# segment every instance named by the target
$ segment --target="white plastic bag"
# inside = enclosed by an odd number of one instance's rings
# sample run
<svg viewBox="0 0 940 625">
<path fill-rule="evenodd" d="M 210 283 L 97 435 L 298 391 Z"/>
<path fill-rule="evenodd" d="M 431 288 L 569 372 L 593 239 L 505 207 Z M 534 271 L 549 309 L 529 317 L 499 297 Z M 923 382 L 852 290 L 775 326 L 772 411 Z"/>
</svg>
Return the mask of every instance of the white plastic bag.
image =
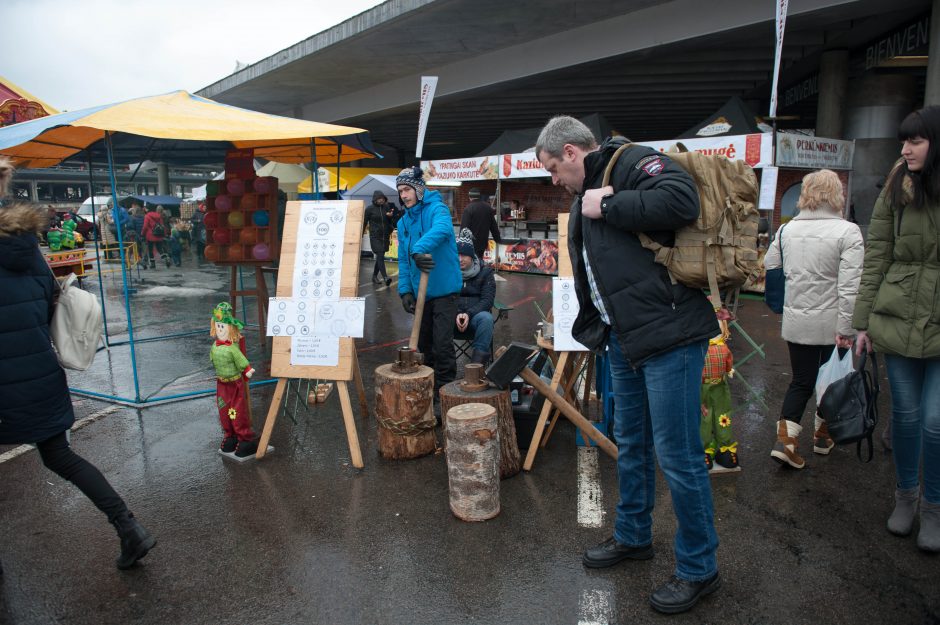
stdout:
<svg viewBox="0 0 940 625">
<path fill-rule="evenodd" d="M 823 394 L 830 384 L 852 373 L 854 369 L 852 354 L 852 350 L 848 349 L 843 357 L 840 359 L 838 351 L 838 347 L 834 347 L 832 354 L 829 360 L 820 367 L 815 386 L 816 403 L 819 405 Z"/>
</svg>

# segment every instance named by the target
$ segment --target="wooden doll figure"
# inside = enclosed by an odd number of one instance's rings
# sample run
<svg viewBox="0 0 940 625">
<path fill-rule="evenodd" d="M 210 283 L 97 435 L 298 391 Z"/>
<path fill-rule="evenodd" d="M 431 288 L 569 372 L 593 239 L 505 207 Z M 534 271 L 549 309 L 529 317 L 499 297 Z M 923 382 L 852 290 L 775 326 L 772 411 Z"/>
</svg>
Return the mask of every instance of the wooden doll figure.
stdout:
<svg viewBox="0 0 940 625">
<path fill-rule="evenodd" d="M 702 417 L 700 427 L 700 432 L 705 452 L 705 462 L 711 474 L 740 471 L 737 455 L 737 443 L 732 430 L 732 407 L 731 396 L 728 380 L 734 374 L 732 353 L 725 343 L 730 334 L 727 321 L 722 319 L 719 323 L 722 331 L 720 335 L 710 340 L 702 375 L 701 398 Z"/>
<path fill-rule="evenodd" d="M 251 426 L 247 402 L 247 381 L 255 372 L 244 354 L 240 331 L 245 325 L 233 317 L 231 305 L 227 302 L 222 302 L 213 309 L 210 334 L 215 340 L 210 351 L 210 358 L 215 369 L 217 380 L 216 401 L 224 437 L 220 448 L 223 453 L 231 453 L 240 458 L 255 454 L 258 442 Z"/>
</svg>

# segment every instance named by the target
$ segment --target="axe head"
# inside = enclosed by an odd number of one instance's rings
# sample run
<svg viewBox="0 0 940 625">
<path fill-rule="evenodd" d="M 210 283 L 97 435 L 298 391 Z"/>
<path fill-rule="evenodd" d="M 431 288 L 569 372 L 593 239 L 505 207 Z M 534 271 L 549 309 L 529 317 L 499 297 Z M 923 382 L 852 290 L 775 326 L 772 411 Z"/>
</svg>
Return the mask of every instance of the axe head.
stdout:
<svg viewBox="0 0 940 625">
<path fill-rule="evenodd" d="M 508 388 L 510 383 L 525 367 L 529 361 L 538 351 L 537 347 L 513 341 L 486 369 L 486 378 L 500 389 Z"/>
</svg>

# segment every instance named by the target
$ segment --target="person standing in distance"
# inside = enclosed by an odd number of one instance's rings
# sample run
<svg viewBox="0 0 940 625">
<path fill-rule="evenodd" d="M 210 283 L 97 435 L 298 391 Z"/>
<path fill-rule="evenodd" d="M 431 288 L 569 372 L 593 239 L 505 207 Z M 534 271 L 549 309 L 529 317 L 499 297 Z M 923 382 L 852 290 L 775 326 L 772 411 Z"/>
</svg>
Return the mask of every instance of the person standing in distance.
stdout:
<svg viewBox="0 0 940 625">
<path fill-rule="evenodd" d="M 539 134 L 535 153 L 555 184 L 563 187 L 575 196 L 570 212 L 568 245 L 580 310 L 572 328 L 574 338 L 592 350 L 609 354 L 615 402 L 614 434 L 618 449 L 619 500 L 613 537 L 586 551 L 582 560 L 588 568 L 605 568 L 627 559 L 642 560 L 652 558 L 652 515 L 655 499 L 655 459 L 659 461 L 671 493 L 677 527 L 674 544 L 676 567 L 672 577 L 650 595 L 651 607 L 666 614 L 690 610 L 701 597 L 719 589 L 721 582 L 716 559 L 718 539 L 714 526 L 711 490 L 700 433 L 700 381 L 709 339 L 719 333 L 717 319 L 702 290 L 672 283 L 665 267 L 654 261 L 653 253 L 643 248 L 635 232 L 643 232 L 664 245 L 672 246 L 675 230 L 696 220 L 700 210 L 697 190 L 691 177 L 665 155 L 644 146 L 629 147 L 617 160 L 608 186 L 601 187 L 604 170 L 616 150 L 628 141 L 622 137 L 608 138 L 599 146 L 589 128 L 570 116 L 552 118 Z"/>
<path fill-rule="evenodd" d="M 457 295 L 461 292 L 462 278 L 450 211 L 436 191 L 426 189 L 420 167 L 405 168 L 396 179 L 397 190 L 405 211 L 398 223 L 399 280 L 398 288 L 405 311 L 414 314 L 421 272 L 429 272 L 426 297 L 417 348 L 424 356 L 425 364 L 434 369 L 434 415 L 440 418 L 439 389 L 456 378 L 456 353 L 453 341 L 455 320 L 457 313 Z"/>
<path fill-rule="evenodd" d="M 464 210 L 461 219 L 461 229 L 468 228 L 473 235 L 475 256 L 483 263 L 484 253 L 488 246 L 489 236 L 492 235 L 495 242 L 500 243 L 501 239 L 493 208 L 491 203 L 482 199 L 479 189 L 473 188 L 467 193 L 471 201 Z"/>
</svg>

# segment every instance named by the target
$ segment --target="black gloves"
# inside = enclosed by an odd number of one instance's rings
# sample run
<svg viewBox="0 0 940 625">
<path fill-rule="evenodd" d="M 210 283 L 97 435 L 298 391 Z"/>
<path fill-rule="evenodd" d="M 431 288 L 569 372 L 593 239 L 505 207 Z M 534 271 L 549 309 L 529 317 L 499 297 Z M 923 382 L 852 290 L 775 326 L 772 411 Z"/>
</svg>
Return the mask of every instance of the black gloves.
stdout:
<svg viewBox="0 0 940 625">
<path fill-rule="evenodd" d="M 430 254 L 414 254 L 413 258 L 418 269 L 424 272 L 429 272 L 435 267 L 435 262 Z"/>
<path fill-rule="evenodd" d="M 403 309 L 410 314 L 414 314 L 416 306 L 416 301 L 415 296 L 411 293 L 406 293 L 401 296 Z"/>
</svg>

